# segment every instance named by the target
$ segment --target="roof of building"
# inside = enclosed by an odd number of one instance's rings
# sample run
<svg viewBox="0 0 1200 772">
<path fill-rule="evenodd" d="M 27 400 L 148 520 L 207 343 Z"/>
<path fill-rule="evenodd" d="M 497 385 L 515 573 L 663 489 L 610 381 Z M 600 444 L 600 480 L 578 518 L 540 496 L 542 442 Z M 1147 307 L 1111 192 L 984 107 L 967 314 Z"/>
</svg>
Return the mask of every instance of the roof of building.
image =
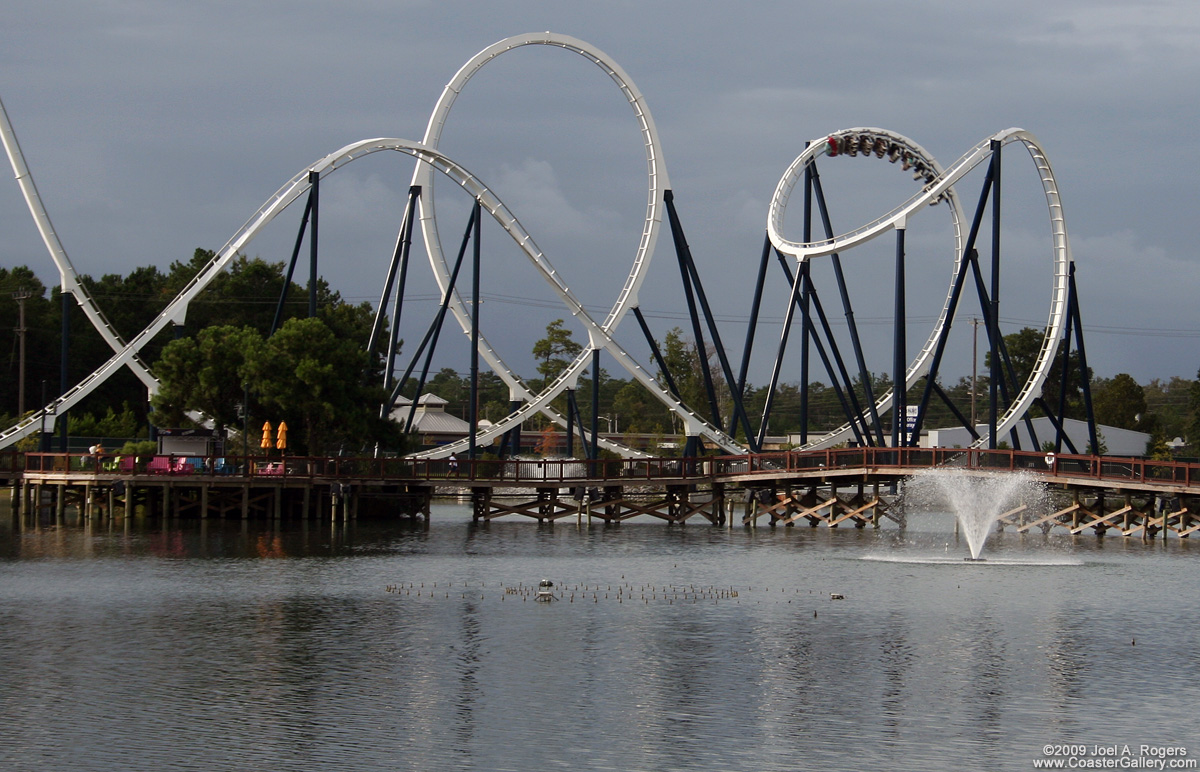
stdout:
<svg viewBox="0 0 1200 772">
<path fill-rule="evenodd" d="M 432 393 L 426 393 L 421 396 L 418 401 L 418 405 L 425 408 L 434 407 L 443 407 L 448 404 L 448 401 Z M 412 400 L 408 398 L 400 396 L 395 403 L 397 407 L 412 405 Z"/>
<path fill-rule="evenodd" d="M 421 434 L 432 434 L 465 436 L 469 433 L 470 423 L 443 410 L 448 401 L 428 392 L 419 398 L 413 419 L 412 431 Z M 410 413 L 413 409 L 412 400 L 401 397 L 389 416 L 391 420 L 402 425 L 406 424 Z"/>
<path fill-rule="evenodd" d="M 1109 455 L 1120 456 L 1143 456 L 1150 434 L 1097 424 L 1099 439 Z M 1039 443 L 1032 442 L 1024 423 L 1019 423 L 1015 427 L 1024 449 L 1041 450 L 1040 445 L 1055 438 L 1055 428 L 1048 417 L 1031 418 Z M 938 447 L 967 447 L 973 441 L 967 430 L 961 427 L 940 428 L 928 431 L 928 445 Z M 1080 453 L 1085 453 L 1089 440 L 1087 422 L 1067 417 L 1064 422 L 1064 429 Z M 982 436 L 987 435 L 987 425 L 979 424 L 975 430 Z M 1005 435 L 1001 440 L 1008 441 L 1009 437 Z"/>
</svg>

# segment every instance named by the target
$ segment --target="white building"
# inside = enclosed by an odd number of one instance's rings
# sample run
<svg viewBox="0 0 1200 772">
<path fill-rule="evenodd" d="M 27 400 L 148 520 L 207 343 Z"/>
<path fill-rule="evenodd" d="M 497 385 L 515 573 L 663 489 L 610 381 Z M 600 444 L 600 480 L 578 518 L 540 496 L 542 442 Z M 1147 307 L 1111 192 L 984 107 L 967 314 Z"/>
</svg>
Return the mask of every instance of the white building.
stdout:
<svg viewBox="0 0 1200 772">
<path fill-rule="evenodd" d="M 1097 430 L 1099 440 L 1107 455 L 1140 457 L 1145 454 L 1150 435 L 1143 432 L 1098 425 Z M 919 444 L 923 447 L 955 448 L 971 446 L 973 439 L 965 427 L 932 429 L 923 435 Z M 1016 428 L 1022 450 L 1040 451 L 1045 442 L 1054 442 L 1056 434 L 1055 428 L 1048 417 L 1031 418 L 1037 440 L 1035 444 L 1024 421 L 1019 422 Z M 1065 432 L 1080 453 L 1087 453 L 1090 441 L 1087 422 L 1075 419 L 1066 419 L 1064 423 Z M 985 437 L 989 428 L 985 425 L 976 425 L 976 430 L 981 437 Z M 997 439 L 1012 447 L 1013 443 L 1007 433 Z M 1068 453 L 1068 448 L 1064 441 L 1062 451 Z"/>
<path fill-rule="evenodd" d="M 421 444 L 427 446 L 440 445 L 467 437 L 471 426 L 467 421 L 445 412 L 447 401 L 431 393 L 426 393 L 419 398 L 416 405 L 411 432 L 419 436 Z M 397 402 L 390 415 L 391 420 L 403 426 L 407 423 L 408 417 L 413 408 L 412 400 L 402 397 Z M 482 419 L 479 423 L 481 429 L 491 425 Z"/>
</svg>

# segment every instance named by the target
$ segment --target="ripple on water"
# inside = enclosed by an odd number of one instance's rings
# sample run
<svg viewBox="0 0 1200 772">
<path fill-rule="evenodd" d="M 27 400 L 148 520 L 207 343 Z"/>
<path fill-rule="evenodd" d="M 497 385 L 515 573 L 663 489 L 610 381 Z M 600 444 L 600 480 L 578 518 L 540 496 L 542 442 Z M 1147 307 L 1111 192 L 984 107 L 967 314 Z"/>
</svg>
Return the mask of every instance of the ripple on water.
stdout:
<svg viewBox="0 0 1200 772">
<path fill-rule="evenodd" d="M 1200 631 L 1177 606 L 1193 596 L 1200 568 L 1188 545 L 992 534 L 985 563 L 970 564 L 936 517 L 906 533 L 817 529 L 719 529 L 636 524 L 588 529 L 514 522 L 474 528 L 467 513 L 437 511 L 428 530 L 362 524 L 348 529 L 188 524 L 165 533 L 0 532 L 0 703 L 5 717 L 0 769 L 109 772 L 131 768 L 255 770 L 556 769 L 790 770 L 797 768 L 951 769 L 972 758 L 980 769 L 1026 769 L 1046 742 L 1154 742 L 1179 706 L 1200 702 Z M 577 598 L 540 605 L 503 592 L 546 576 Z M 696 588 L 706 592 L 705 602 L 677 602 Z M 1165 665 L 1146 678 L 1145 654 Z M 386 591 L 403 584 L 426 590 L 422 595 Z"/>
</svg>

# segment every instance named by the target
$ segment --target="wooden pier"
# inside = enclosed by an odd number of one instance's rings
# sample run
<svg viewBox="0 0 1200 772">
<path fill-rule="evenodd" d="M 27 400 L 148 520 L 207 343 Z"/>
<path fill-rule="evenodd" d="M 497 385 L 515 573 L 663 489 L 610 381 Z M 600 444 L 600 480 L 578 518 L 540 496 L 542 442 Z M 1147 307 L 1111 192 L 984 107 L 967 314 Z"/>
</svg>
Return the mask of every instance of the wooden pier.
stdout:
<svg viewBox="0 0 1200 772">
<path fill-rule="evenodd" d="M 1049 512 L 1018 507 L 1000 517 L 997 528 L 1103 534 L 1110 531 L 1144 539 L 1188 536 L 1200 530 L 1200 465 L 1125 458 L 1050 455 L 1018 451 L 859 448 L 730 456 L 620 460 L 427 460 L 349 457 L 141 458 L 52 453 L 7 454 L 0 459 L 0 473 L 13 487 L 13 507 L 22 515 L 50 510 L 60 517 L 69 506 L 88 519 L 135 513 L 172 518 L 321 519 L 337 522 L 366 517 L 429 519 L 434 498 L 453 497 L 470 502 L 475 521 L 488 522 L 500 518 L 524 518 L 546 523 L 569 520 L 615 524 L 643 516 L 676 525 L 698 520 L 714 526 L 857 527 L 904 526 L 904 480 L 932 467 L 959 469 L 968 474 L 992 474 L 1021 471 L 1036 475 L 1051 491 Z"/>
</svg>

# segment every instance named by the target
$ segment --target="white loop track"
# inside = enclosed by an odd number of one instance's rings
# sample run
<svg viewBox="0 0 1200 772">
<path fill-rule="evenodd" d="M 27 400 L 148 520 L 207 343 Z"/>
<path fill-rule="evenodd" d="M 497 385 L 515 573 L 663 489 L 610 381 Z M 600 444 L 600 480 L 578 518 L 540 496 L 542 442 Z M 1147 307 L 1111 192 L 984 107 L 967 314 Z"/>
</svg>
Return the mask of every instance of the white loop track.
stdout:
<svg viewBox="0 0 1200 772">
<path fill-rule="evenodd" d="M 488 63 L 504 53 L 532 44 L 563 48 L 584 58 L 601 68 L 620 89 L 633 110 L 643 141 L 647 164 L 648 188 L 645 223 L 629 275 L 614 305 L 600 324 L 591 319 L 560 275 L 542 255 L 526 252 L 560 299 L 588 331 L 589 344 L 542 393 L 533 394 L 481 334 L 478 352 L 509 387 L 512 397 L 526 401 L 521 408 L 476 436 L 476 442 L 488 442 L 540 411 L 563 427 L 567 420 L 550 407 L 551 401 L 576 383 L 581 373 L 589 366 L 593 349 L 607 350 L 621 366 L 685 421 L 689 434 L 701 434 L 729 452 L 740 452 L 744 449 L 728 435 L 704 421 L 657 382 L 613 340 L 612 335 L 625 314 L 637 303 L 637 294 L 649 266 L 661 226 L 664 193 L 670 186 L 655 123 L 642 95 L 622 68 L 602 51 L 574 37 L 547 32 L 512 36 L 484 49 L 464 65 L 444 89 L 429 120 L 423 142 L 427 147 L 436 148 L 453 104 L 472 77 Z M 440 242 L 434 205 L 432 168 L 419 163 L 412 182 L 422 188 L 420 223 L 432 268 L 443 293 L 449 285 L 451 271 Z M 468 308 L 457 292 L 452 293 L 450 306 L 464 333 L 470 334 L 472 320 Z M 417 457 L 444 457 L 467 448 L 467 439 L 420 453 Z M 623 455 L 643 455 L 623 446 L 603 441 L 602 445 Z"/>
<path fill-rule="evenodd" d="M 832 238 L 809 242 L 790 241 L 781 234 L 789 195 L 802 176 L 805 167 L 829 150 L 825 138 L 813 142 L 789 167 L 778 184 L 769 209 L 767 225 L 769 237 L 776 249 L 801 261 L 846 251 L 898 227 L 906 227 L 907 221 L 942 196 L 951 201 L 955 230 L 955 273 L 963 257 L 962 214 L 953 186 L 972 170 L 991 157 L 993 140 L 1003 145 L 1019 142 L 1027 149 L 1038 171 L 1046 198 L 1050 219 L 1052 243 L 1052 278 L 1050 310 L 1044 338 L 1032 372 L 1018 394 L 997 422 L 997 436 L 1003 436 L 1017 423 L 1037 398 L 1054 362 L 1054 355 L 1065 324 L 1068 272 L 1072 258 L 1057 183 L 1043 149 L 1031 133 L 1018 128 L 1004 130 L 982 141 L 945 170 L 914 143 L 896 134 L 878 129 L 857 128 L 837 132 L 834 136 L 873 132 L 889 137 L 921 155 L 935 171 L 935 178 L 919 192 L 886 214 L 856 229 Z M 906 389 L 928 372 L 934 347 L 946 328 L 951 296 L 948 292 L 946 302 L 931 334 L 921 351 L 906 370 Z M 847 423 L 826 437 L 807 446 L 812 449 L 835 445 L 845 440 L 853 431 Z M 890 391 L 877 402 L 877 410 L 882 411 L 891 406 L 892 395 Z M 985 445 L 990 440 L 985 435 L 973 447 Z"/>
<path fill-rule="evenodd" d="M 432 192 L 435 171 L 447 176 L 479 202 L 506 231 L 589 334 L 589 346 L 541 394 L 532 393 L 481 335 L 480 353 L 516 396 L 527 401 L 520 409 L 475 437 L 477 442 L 487 442 L 539 411 L 563 425 L 566 420 L 550 407 L 550 401 L 575 384 L 596 350 L 602 349 L 686 423 L 688 435 L 702 435 L 729 452 L 744 451 L 737 442 L 678 401 L 615 341 L 612 334 L 629 309 L 634 307 L 661 228 L 663 195 L 670 188 L 655 126 L 644 99 L 625 72 L 604 53 L 575 38 L 546 32 L 507 38 L 483 50 L 464 65 L 446 87 L 431 116 L 423 142 L 387 138 L 364 140 L 344 147 L 302 171 L 270 197 L 154 321 L 127 343 L 121 340 L 81 284 L 54 231 L 24 161 L 8 118 L 0 103 L 0 132 L 18 181 L 44 241 L 60 273 L 64 290 L 71 293 L 115 353 L 106 363 L 51 404 L 0 434 L 0 449 L 40 429 L 44 418 L 68 410 L 121 367 L 129 366 L 153 394 L 159 385 L 137 355 L 166 325 L 183 321 L 188 305 L 271 220 L 310 188 L 310 171 L 323 176 L 356 159 L 386 149 L 419 159 L 412 183 L 423 187 L 420 221 L 434 274 L 443 292 L 449 285 L 449 268 L 438 237 Z M 633 264 L 619 296 L 603 321 L 594 321 L 528 233 L 498 197 L 474 175 L 436 149 L 453 103 L 475 72 L 501 54 L 530 44 L 562 47 L 596 64 L 618 85 L 635 113 L 645 149 L 648 174 L 646 219 Z M 955 271 L 962 258 L 962 214 L 952 185 L 990 155 L 990 141 L 1023 142 L 1038 168 L 1049 205 L 1054 242 L 1054 280 L 1050 318 L 1034 372 L 1000 422 L 998 432 L 1006 432 L 1031 404 L 1052 366 L 1054 350 L 1065 320 L 1067 272 L 1070 254 L 1056 181 L 1036 138 L 1015 128 L 988 138 L 944 172 L 922 148 L 902 136 L 879 129 L 851 129 L 840 133 L 869 132 L 901 145 L 934 169 L 937 176 L 923 190 L 889 213 L 849 233 L 812 243 L 791 242 L 781 235 L 787 199 L 808 164 L 828 149 L 823 141 L 814 143 L 789 168 L 777 187 L 768 218 L 768 231 L 775 248 L 801 261 L 850 249 L 902 224 L 928 204 L 943 198 L 950 202 L 955 235 Z M 933 348 L 947 322 L 949 296 L 932 334 L 906 373 L 908 386 L 927 371 Z M 449 305 L 465 332 L 470 332 L 470 314 L 456 291 Z M 418 456 L 444 456 L 467 445 L 465 440 Z M 851 432 L 848 425 L 812 448 L 839 442 Z M 625 455 L 641 455 L 615 443 L 601 443 Z M 890 392 L 877 403 L 881 411 L 891 405 Z"/>
<path fill-rule="evenodd" d="M 549 406 L 551 400 L 575 382 L 589 360 L 591 349 L 604 349 L 636 379 L 685 421 L 690 434 L 701 434 L 733 453 L 742 450 L 734 440 L 710 425 L 676 399 L 616 343 L 611 334 L 621 318 L 636 302 L 637 292 L 649 262 L 661 222 L 661 198 L 667 178 L 662 166 L 657 136 L 642 98 L 623 71 L 602 53 L 573 38 L 548 34 L 521 36 L 497 43 L 472 59 L 448 85 L 430 121 L 429 135 L 437 138 L 453 100 L 474 71 L 500 53 L 526 44 L 555 45 L 575 52 L 601 66 L 626 94 L 643 129 L 650 179 L 646 224 L 632 269 L 615 305 L 602 324 L 593 320 L 513 214 L 491 190 L 466 169 L 432 147 L 403 139 L 370 139 L 348 145 L 300 172 L 276 192 L 172 301 L 146 328 L 125 345 L 114 345 L 115 356 L 49 406 L 0 435 L 0 447 L 4 447 L 40 429 L 44 413 L 66 411 L 123 366 L 138 366 L 137 354 L 166 324 L 183 319 L 188 305 L 271 220 L 310 188 L 310 172 L 323 176 L 356 159 L 385 149 L 404 153 L 420 160 L 413 182 L 432 189 L 433 170 L 445 174 L 479 202 L 510 236 L 588 332 L 590 348 L 540 394 L 531 394 L 481 336 L 480 348 L 486 360 L 515 392 L 530 400 L 518 411 L 477 436 L 479 443 L 488 441 L 538 410 L 563 421 Z M 449 271 L 438 243 L 431 195 L 425 195 L 422 206 L 422 225 L 436 276 L 443 291 L 449 283 Z M 454 295 L 450 306 L 468 331 L 470 322 L 461 299 Z M 603 442 L 605 446 L 628 455 L 643 455 L 614 443 Z M 158 383 L 141 367 L 152 393 Z M 450 445 L 430 455 L 447 455 L 459 445 Z M 88 305 L 99 315 L 98 309 L 88 300 Z"/>
</svg>

